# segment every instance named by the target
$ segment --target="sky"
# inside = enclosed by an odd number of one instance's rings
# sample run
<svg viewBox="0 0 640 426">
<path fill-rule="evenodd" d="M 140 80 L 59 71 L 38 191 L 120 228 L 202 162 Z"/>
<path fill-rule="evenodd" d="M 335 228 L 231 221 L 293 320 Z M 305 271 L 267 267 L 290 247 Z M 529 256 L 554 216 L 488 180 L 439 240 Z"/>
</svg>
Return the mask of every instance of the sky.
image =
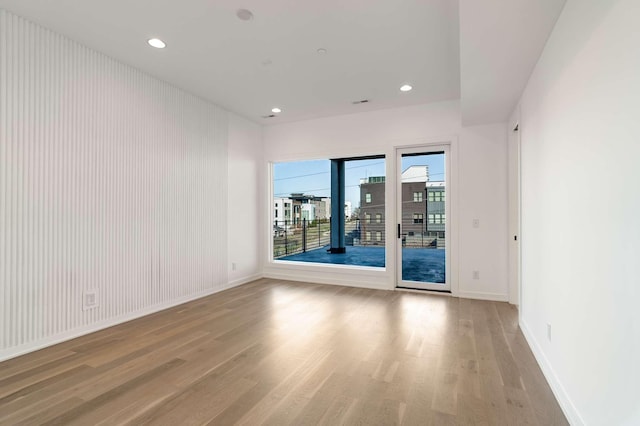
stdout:
<svg viewBox="0 0 640 426">
<path fill-rule="evenodd" d="M 274 163 L 274 196 L 285 198 L 292 193 L 302 193 L 324 197 L 330 197 L 331 176 L 329 160 L 312 160 L 305 161 Z M 352 208 L 359 207 L 360 198 L 359 189 L 360 179 L 372 176 L 385 176 L 386 159 L 382 158 L 377 159 L 359 160 L 353 160 L 345 162 L 345 179 L 346 187 L 345 200 L 351 202 Z M 444 180 L 444 154 L 431 155 L 411 156 L 402 158 L 402 171 L 412 165 L 429 165 L 430 180 L 435 181 Z"/>
</svg>

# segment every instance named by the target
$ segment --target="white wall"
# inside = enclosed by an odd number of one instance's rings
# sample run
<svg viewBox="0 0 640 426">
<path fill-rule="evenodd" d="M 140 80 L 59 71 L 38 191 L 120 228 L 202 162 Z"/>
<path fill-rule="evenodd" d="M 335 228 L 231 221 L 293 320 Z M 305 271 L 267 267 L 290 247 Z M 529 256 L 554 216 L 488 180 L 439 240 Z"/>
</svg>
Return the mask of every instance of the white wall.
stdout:
<svg viewBox="0 0 640 426">
<path fill-rule="evenodd" d="M 227 113 L 218 107 L 4 11 L 0 11 L 0 360 L 227 287 Z M 99 307 L 83 311 L 83 292 L 96 289 Z M 234 146 L 232 166 L 236 166 L 240 157 Z M 232 126 L 235 141 L 238 126 Z M 256 267 L 247 265 L 248 274 Z"/>
<path fill-rule="evenodd" d="M 263 241 L 260 230 L 258 226 L 259 222 L 258 218 L 263 208 L 259 191 L 260 175 L 263 165 L 262 138 L 262 126 L 230 112 L 229 117 L 228 150 L 228 245 L 229 277 L 230 285 L 236 285 L 261 277 L 261 260 L 259 255 Z M 237 269 L 232 268 L 233 263 Z"/>
<path fill-rule="evenodd" d="M 522 328 L 572 424 L 609 425 L 640 424 L 640 368 L 640 322 L 638 313 L 640 304 L 640 221 L 640 167 L 640 32 L 638 26 L 640 3 L 636 0 L 569 0 L 521 99 L 522 175 Z M 551 341 L 547 337 L 547 322 L 552 326 Z"/>
<path fill-rule="evenodd" d="M 463 296 L 507 301 L 507 197 L 506 126 L 501 124 L 463 128 L 460 123 L 459 101 L 439 103 L 332 117 L 264 127 L 265 161 L 277 161 L 340 157 L 382 153 L 387 155 L 387 182 L 394 188 L 393 178 L 395 147 L 432 142 L 453 141 L 456 148 L 458 160 L 457 175 L 453 178 L 458 180 L 458 225 L 459 239 L 453 231 L 454 244 L 460 247 L 453 273 L 457 286 L 452 290 Z M 387 249 L 386 271 L 341 268 L 333 266 L 285 265 L 268 262 L 269 252 L 263 253 L 265 264 L 264 273 L 268 276 L 297 279 L 303 273 L 306 280 L 387 289 L 395 287 L 395 251 Z M 395 213 L 392 208 L 387 210 L 387 234 L 393 234 Z M 268 219 L 265 214 L 262 234 L 269 238 Z M 261 188 L 267 195 L 270 182 L 266 174 Z M 472 280 L 472 270 L 480 270 L 480 280 Z M 481 228 L 471 228 L 474 217 L 480 220 Z M 392 191 L 387 191 L 387 204 L 392 205 Z M 396 244 L 393 238 L 386 241 Z"/>
</svg>

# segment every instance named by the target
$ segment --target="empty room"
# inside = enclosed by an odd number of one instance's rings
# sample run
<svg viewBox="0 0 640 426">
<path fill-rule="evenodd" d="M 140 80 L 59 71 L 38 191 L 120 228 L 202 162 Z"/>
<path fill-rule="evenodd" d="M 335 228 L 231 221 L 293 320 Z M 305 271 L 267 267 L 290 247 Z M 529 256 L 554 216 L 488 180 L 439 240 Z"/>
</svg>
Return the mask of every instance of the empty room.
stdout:
<svg viewBox="0 0 640 426">
<path fill-rule="evenodd" d="M 640 190 L 640 37 L 638 0 L 397 0 L 298 1 L 0 0 L 0 425 L 640 425 Z"/>
</svg>

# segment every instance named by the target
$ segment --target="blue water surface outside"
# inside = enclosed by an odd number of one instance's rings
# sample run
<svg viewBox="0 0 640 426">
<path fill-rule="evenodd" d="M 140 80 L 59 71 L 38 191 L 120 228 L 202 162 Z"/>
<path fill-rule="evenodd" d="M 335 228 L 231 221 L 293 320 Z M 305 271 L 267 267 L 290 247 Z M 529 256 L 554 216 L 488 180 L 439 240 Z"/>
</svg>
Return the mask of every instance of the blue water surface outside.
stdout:
<svg viewBox="0 0 640 426">
<path fill-rule="evenodd" d="M 411 281 L 437 283 L 445 283 L 445 250 L 441 249 L 417 248 L 402 248 L 403 267 L 402 280 Z M 327 252 L 329 245 L 322 248 L 280 258 L 278 260 L 348 265 L 375 267 L 385 267 L 385 247 L 347 246 L 345 254 L 331 254 Z"/>
</svg>

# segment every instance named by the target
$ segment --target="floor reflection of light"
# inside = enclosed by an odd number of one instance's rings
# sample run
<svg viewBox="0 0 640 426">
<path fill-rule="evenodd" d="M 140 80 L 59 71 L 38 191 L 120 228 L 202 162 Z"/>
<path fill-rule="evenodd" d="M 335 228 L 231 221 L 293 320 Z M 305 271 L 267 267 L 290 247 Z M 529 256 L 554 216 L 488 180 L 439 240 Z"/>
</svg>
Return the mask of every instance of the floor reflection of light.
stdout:
<svg viewBox="0 0 640 426">
<path fill-rule="evenodd" d="M 401 329 L 406 333 L 410 333 L 417 332 L 422 335 L 437 336 L 443 333 L 445 328 L 447 313 L 447 305 L 449 302 L 449 298 L 441 296 L 437 296 L 414 294 L 407 293 L 401 296 L 401 307 L 402 317 Z"/>
<path fill-rule="evenodd" d="M 295 347 L 303 347 L 314 335 L 323 331 L 322 325 L 327 323 L 331 317 L 332 310 L 328 299 L 322 298 L 306 297 L 306 293 L 299 288 L 293 289 L 274 289 L 271 293 L 271 313 L 268 317 L 270 321 L 270 325 L 276 330 L 278 335 Z"/>
</svg>

